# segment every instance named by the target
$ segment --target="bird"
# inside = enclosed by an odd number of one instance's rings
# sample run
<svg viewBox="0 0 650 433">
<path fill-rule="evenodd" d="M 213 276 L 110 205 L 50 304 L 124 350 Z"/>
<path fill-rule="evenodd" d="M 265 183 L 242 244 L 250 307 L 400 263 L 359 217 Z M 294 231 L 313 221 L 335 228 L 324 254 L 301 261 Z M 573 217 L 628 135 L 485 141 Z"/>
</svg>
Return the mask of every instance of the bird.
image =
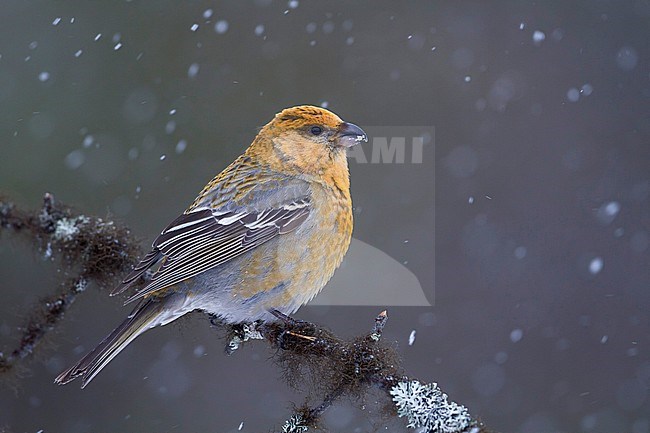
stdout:
<svg viewBox="0 0 650 433">
<path fill-rule="evenodd" d="M 117 296 L 137 284 L 144 285 L 128 298 L 124 304 L 137 303 L 128 317 L 96 347 L 54 380 L 59 386 L 82 376 L 82 388 L 88 385 L 106 365 L 137 337 L 149 329 L 167 324 L 194 310 L 202 310 L 228 324 L 275 321 L 277 314 L 291 315 L 317 295 L 330 279 L 342 261 L 351 241 L 353 218 L 349 171 L 346 150 L 369 139 L 366 133 L 358 126 L 321 107 L 303 105 L 283 109 L 261 128 L 246 151 L 208 183 L 188 208 L 155 238 L 151 249 L 111 293 Z M 151 277 L 146 283 L 139 283 L 149 270 Z"/>
</svg>

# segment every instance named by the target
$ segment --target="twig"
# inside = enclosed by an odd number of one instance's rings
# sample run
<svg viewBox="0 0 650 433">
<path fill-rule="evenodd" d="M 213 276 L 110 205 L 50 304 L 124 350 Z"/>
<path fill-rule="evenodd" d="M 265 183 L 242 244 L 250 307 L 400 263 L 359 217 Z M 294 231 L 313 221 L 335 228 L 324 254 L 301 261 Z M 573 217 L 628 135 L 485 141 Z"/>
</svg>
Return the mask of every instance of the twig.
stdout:
<svg viewBox="0 0 650 433">
<path fill-rule="evenodd" d="M 370 337 L 373 341 L 379 341 L 381 337 L 384 327 L 388 319 L 387 312 L 388 311 L 384 310 L 378 314 L 378 315 L 375 319 L 375 323 L 371 332 Z"/>
</svg>

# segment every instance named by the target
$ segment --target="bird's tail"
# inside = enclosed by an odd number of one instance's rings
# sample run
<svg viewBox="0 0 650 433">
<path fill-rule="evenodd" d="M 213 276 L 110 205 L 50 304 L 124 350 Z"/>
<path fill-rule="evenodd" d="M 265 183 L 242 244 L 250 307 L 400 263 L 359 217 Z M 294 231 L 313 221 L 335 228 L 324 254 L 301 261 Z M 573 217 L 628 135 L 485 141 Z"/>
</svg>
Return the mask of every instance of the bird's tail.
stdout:
<svg viewBox="0 0 650 433">
<path fill-rule="evenodd" d="M 82 389 L 117 355 L 138 336 L 147 330 L 158 325 L 165 324 L 181 316 L 182 314 L 171 314 L 164 299 L 147 298 L 141 301 L 125 321 L 114 330 L 95 348 L 74 365 L 63 372 L 55 379 L 55 383 L 60 385 L 68 383 L 78 377 L 83 376 Z"/>
</svg>

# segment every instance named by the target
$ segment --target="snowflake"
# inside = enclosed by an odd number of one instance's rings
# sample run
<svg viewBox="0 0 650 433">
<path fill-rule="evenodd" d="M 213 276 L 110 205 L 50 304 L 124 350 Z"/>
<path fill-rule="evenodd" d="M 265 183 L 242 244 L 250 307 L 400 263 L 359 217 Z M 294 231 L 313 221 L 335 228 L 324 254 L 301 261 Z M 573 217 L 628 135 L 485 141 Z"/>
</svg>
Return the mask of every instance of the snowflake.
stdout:
<svg viewBox="0 0 650 433">
<path fill-rule="evenodd" d="M 391 388 L 390 392 L 397 407 L 399 417 L 407 417 L 409 428 L 423 428 L 426 433 L 451 433 L 464 430 L 470 424 L 471 418 L 465 407 L 447 399 L 447 395 L 442 392 L 435 382 L 427 385 L 415 380 L 407 382 L 400 382 Z"/>
</svg>

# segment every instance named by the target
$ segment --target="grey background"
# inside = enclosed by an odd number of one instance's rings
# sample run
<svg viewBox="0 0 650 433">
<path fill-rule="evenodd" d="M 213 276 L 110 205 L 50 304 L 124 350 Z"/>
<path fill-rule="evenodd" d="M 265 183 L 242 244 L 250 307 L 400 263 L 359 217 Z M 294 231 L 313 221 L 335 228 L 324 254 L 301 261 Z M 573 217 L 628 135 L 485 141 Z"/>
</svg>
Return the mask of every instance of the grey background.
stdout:
<svg viewBox="0 0 650 433">
<path fill-rule="evenodd" d="M 260 126 L 281 108 L 302 103 L 324 104 L 358 125 L 391 126 L 428 125 L 435 127 L 435 144 L 425 148 L 423 164 L 351 164 L 356 218 L 355 237 L 387 253 L 417 276 L 433 307 L 392 307 L 385 339 L 396 340 L 407 370 L 415 376 L 435 382 L 495 430 L 531 432 L 567 431 L 647 433 L 650 429 L 649 282 L 650 79 L 648 57 L 650 6 L 647 1 L 611 2 L 301 2 L 293 9 L 286 2 L 136 1 L 4 1 L 0 15 L 0 189 L 25 206 L 37 207 L 45 190 L 88 213 L 115 218 L 130 226 L 145 244 L 190 202 L 203 184 L 243 150 Z M 301 396 L 285 387 L 264 344 L 250 344 L 231 357 L 222 355 L 223 343 L 205 320 L 197 317 L 147 333 L 126 350 L 82 393 L 76 384 L 56 388 L 51 382 L 57 373 L 105 336 L 129 311 L 105 293 L 92 290 L 80 297 L 15 389 L 4 385 L 0 393 L 0 425 L 15 431 L 237 431 L 259 432 L 281 424 Z M 8 348 L 31 306 L 58 281 L 57 264 L 45 261 L 18 239 L 4 235 L 0 244 L 1 305 L 0 342 Z M 304 307 L 297 317 L 322 322 L 345 336 L 367 331 L 378 307 Z M 344 402 L 325 417 L 331 431 L 368 431 L 382 427 L 371 404 L 363 412 Z M 213 27 L 218 20 L 227 20 L 228 30 L 220 35 Z M 599 273 L 589 272 L 594 259 L 603 260 Z M 174 151 L 180 139 L 188 143 L 183 153 Z M 414 328 L 418 335 L 412 347 L 406 341 Z M 187 75 L 192 63 L 200 66 L 194 78 Z"/>
</svg>

